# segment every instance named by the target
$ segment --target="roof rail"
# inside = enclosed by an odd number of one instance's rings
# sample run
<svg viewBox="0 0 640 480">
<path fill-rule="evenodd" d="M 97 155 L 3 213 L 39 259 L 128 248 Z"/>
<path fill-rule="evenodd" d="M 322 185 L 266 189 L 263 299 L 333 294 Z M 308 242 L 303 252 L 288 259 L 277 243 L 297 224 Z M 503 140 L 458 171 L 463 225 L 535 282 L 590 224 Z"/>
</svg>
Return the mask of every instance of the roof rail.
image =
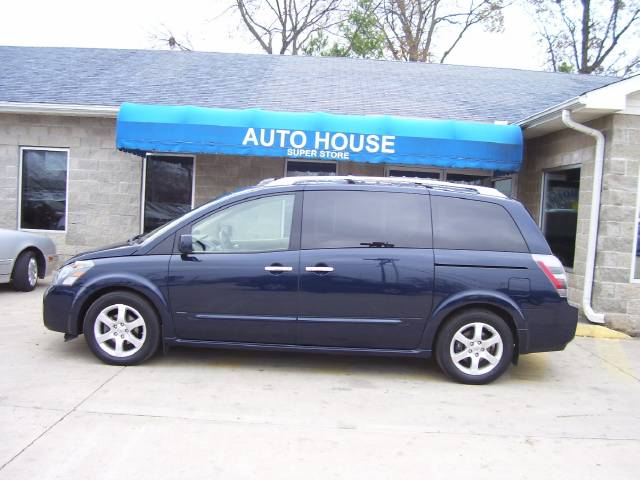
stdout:
<svg viewBox="0 0 640 480">
<path fill-rule="evenodd" d="M 294 176 L 275 179 L 271 178 L 265 179 L 258 183 L 258 186 L 268 186 L 272 187 L 279 186 L 324 184 L 337 183 L 356 184 L 408 186 L 418 186 L 462 193 L 472 193 L 489 196 L 503 198 L 507 198 L 504 194 L 493 188 L 481 186 L 447 182 L 437 180 L 421 178 L 397 177 L 346 176 Z"/>
</svg>

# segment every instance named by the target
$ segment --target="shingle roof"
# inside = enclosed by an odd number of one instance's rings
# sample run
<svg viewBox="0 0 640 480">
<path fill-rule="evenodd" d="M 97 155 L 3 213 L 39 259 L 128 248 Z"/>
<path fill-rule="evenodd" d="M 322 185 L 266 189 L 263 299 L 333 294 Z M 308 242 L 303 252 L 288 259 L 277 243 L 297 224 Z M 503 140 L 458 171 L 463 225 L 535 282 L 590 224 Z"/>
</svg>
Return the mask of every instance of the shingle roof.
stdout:
<svg viewBox="0 0 640 480">
<path fill-rule="evenodd" d="M 64 48 L 0 47 L 0 101 L 13 102 L 116 106 L 124 102 L 160 104 L 181 104 L 226 108 L 260 108 L 278 111 L 318 111 L 347 114 L 386 114 L 412 117 L 513 122 L 591 90 L 619 80 L 613 77 L 562 74 L 511 69 L 335 58 L 168 51 Z"/>
</svg>

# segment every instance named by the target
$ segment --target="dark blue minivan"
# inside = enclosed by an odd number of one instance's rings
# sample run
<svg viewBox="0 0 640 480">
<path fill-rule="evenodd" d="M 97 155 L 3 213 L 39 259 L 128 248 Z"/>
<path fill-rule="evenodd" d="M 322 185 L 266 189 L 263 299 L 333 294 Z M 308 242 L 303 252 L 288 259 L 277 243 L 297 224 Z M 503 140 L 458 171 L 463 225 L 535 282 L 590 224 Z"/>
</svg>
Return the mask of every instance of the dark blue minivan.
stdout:
<svg viewBox="0 0 640 480">
<path fill-rule="evenodd" d="M 356 177 L 291 177 L 273 180 L 218 198 L 147 234 L 132 238 L 126 243 L 83 254 L 68 260 L 57 272 L 44 297 L 44 323 L 49 329 L 65 333 L 67 340 L 83 333 L 92 352 L 107 364 L 132 365 L 150 358 L 159 348 L 174 345 L 429 357 L 433 354 L 443 371 L 458 382 L 484 384 L 500 376 L 521 353 L 562 350 L 575 335 L 577 310 L 568 305 L 565 271 L 524 206 L 493 189 L 421 179 Z"/>
</svg>

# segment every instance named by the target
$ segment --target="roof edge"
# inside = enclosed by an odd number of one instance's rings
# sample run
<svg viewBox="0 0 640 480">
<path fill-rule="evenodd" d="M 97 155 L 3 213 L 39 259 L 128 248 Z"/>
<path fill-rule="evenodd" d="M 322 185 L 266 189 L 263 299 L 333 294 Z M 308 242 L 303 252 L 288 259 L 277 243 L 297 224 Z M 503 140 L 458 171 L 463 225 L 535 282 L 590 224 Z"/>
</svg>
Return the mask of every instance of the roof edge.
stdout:
<svg viewBox="0 0 640 480">
<path fill-rule="evenodd" d="M 40 103 L 4 102 L 0 102 L 0 113 L 36 114 L 45 115 L 81 116 L 98 117 L 116 118 L 119 110 L 119 106 L 93 105 L 63 104 Z"/>
<path fill-rule="evenodd" d="M 585 92 L 575 97 L 519 120 L 514 123 L 525 130 L 535 128 L 557 120 L 561 117 L 563 110 L 577 111 L 578 110 L 589 110 L 592 118 L 610 114 L 614 112 L 624 110 L 627 104 L 627 96 L 640 90 L 640 75 L 636 75 L 631 77 Z"/>
</svg>

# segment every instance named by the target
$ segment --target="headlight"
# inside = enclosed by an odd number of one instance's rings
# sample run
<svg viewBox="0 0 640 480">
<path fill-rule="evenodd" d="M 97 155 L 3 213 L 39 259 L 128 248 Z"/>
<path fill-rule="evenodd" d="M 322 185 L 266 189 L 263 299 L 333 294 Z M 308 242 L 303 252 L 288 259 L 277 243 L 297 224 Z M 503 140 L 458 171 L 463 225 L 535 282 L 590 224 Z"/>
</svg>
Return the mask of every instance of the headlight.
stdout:
<svg viewBox="0 0 640 480">
<path fill-rule="evenodd" d="M 90 260 L 83 261 L 76 261 L 63 267 L 55 272 L 53 279 L 53 284 L 58 285 L 73 285 L 77 279 L 84 275 L 90 268 L 94 266 L 94 262 Z"/>
</svg>

